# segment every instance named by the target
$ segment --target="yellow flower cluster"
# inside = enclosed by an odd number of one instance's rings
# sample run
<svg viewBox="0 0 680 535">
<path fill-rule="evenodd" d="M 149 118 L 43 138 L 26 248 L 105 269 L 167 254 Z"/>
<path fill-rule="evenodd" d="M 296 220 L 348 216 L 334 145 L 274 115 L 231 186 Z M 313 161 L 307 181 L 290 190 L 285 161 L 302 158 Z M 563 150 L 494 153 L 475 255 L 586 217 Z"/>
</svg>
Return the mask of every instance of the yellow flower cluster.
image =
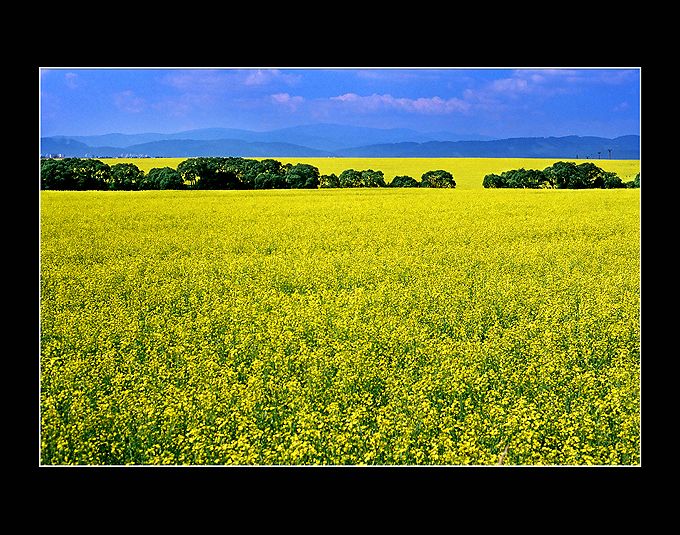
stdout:
<svg viewBox="0 0 680 535">
<path fill-rule="evenodd" d="M 583 465 L 640 464 L 640 190 L 555 191 L 533 190 L 378 190 L 131 192 L 41 192 L 41 280 L 40 431 L 42 464 L 303 465 Z"/>
</svg>

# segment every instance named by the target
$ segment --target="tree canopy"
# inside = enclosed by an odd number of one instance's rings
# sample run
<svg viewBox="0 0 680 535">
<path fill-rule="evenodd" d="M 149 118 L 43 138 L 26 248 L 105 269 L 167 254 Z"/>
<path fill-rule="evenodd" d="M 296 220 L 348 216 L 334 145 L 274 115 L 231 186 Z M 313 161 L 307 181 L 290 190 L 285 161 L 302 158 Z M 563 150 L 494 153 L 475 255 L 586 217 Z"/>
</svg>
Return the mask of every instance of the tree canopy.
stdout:
<svg viewBox="0 0 680 535">
<path fill-rule="evenodd" d="M 180 189 L 213 190 L 252 189 L 313 189 L 320 188 L 401 187 L 455 188 L 456 184 L 452 172 L 440 169 L 423 172 L 420 181 L 405 175 L 396 176 L 386 185 L 383 171 L 370 169 L 359 170 L 347 169 L 337 175 L 333 173 L 321 175 L 318 168 L 307 163 L 285 164 L 270 158 L 260 160 L 237 157 L 198 157 L 185 159 L 174 169 L 168 167 L 154 168 L 145 173 L 132 163 L 118 163 L 111 166 L 99 160 L 86 158 L 41 159 L 40 184 L 42 190 L 121 190 Z M 580 163 L 559 161 L 542 170 L 521 168 L 485 175 L 482 184 L 484 188 L 531 188 L 579 189 L 600 188 L 607 189 L 640 187 L 640 173 L 631 181 L 625 182 L 614 173 L 605 171 L 591 162 Z"/>
<path fill-rule="evenodd" d="M 119 190 L 134 190 L 138 189 L 144 178 L 144 173 L 135 165 L 131 163 L 120 163 L 110 166 L 110 180 L 109 185 L 110 189 Z"/>
<path fill-rule="evenodd" d="M 338 177 L 338 187 L 344 188 L 365 187 L 385 187 L 384 175 L 381 170 L 375 171 L 371 169 L 363 170 L 345 169 Z"/>
<path fill-rule="evenodd" d="M 440 170 L 433 170 L 425 172 L 421 177 L 420 187 L 441 188 L 456 188 L 456 183 L 452 174 L 447 171 L 439 169 Z"/>
<path fill-rule="evenodd" d="M 139 190 L 170 190 L 185 189 L 186 187 L 179 172 L 176 170 L 169 167 L 164 167 L 160 168 L 152 168 L 140 183 Z"/>
<path fill-rule="evenodd" d="M 419 182 L 412 177 L 405 175 L 400 175 L 394 177 L 392 181 L 389 184 L 390 187 L 419 187 Z"/>
<path fill-rule="evenodd" d="M 624 182 L 615 173 L 605 171 L 591 162 L 578 163 L 559 161 L 542 170 L 531 169 L 527 170 L 523 168 L 505 171 L 498 174 L 487 174 L 483 179 L 483 188 L 523 188 L 588 189 L 599 188 L 606 189 L 639 187 L 639 173 L 635 180 L 628 182 Z"/>
</svg>

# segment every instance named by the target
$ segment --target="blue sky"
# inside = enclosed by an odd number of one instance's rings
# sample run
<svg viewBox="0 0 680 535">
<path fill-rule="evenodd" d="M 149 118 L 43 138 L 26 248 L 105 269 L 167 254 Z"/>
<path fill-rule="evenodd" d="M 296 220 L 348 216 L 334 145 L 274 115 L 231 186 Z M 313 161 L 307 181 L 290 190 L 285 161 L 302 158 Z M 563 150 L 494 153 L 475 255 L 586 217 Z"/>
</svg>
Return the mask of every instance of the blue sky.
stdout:
<svg viewBox="0 0 680 535">
<path fill-rule="evenodd" d="M 608 137 L 640 133 L 640 68 L 543 68 L 493 69 L 415 68 L 305 69 L 271 68 L 227 69 L 63 68 L 39 68 L 41 136 L 155 132 L 168 133 L 198 128 L 220 127 L 265 130 L 313 123 L 334 123 L 385 128 L 409 128 L 423 132 L 447 131 L 465 135 L 483 135 L 493 137 L 588 135 Z"/>
</svg>

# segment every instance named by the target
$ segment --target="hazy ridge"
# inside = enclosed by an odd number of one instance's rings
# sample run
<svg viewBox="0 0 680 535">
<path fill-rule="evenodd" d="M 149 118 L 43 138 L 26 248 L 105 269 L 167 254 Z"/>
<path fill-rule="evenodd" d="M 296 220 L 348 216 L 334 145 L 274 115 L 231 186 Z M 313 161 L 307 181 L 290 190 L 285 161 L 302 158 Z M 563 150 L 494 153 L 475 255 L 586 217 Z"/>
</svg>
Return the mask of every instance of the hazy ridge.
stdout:
<svg viewBox="0 0 680 535">
<path fill-rule="evenodd" d="M 128 134 L 115 133 L 93 136 L 53 136 L 40 138 L 40 156 L 87 157 L 180 157 L 205 156 L 338 157 L 503 157 L 640 159 L 640 135 L 629 135 L 612 138 L 590 136 L 528 137 L 491 139 L 480 136 L 466 136 L 451 132 L 423 133 L 408 129 L 384 129 L 327 124 L 320 124 L 287 128 L 262 132 L 236 129 L 214 128 L 193 130 L 166 134 L 158 133 Z"/>
</svg>

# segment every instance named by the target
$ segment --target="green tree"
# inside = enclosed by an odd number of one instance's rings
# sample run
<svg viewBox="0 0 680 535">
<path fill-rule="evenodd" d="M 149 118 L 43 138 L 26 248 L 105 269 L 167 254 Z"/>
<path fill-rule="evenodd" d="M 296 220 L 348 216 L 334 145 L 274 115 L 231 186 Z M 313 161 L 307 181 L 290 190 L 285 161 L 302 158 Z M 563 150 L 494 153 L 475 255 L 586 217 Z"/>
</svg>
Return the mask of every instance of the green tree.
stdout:
<svg viewBox="0 0 680 535">
<path fill-rule="evenodd" d="M 241 189 L 241 183 L 235 170 L 225 162 L 223 158 L 209 158 L 205 163 L 205 170 L 194 186 L 195 189 L 208 190 Z"/>
<path fill-rule="evenodd" d="M 362 187 L 385 187 L 384 175 L 382 171 L 378 170 L 376 171 L 371 169 L 363 170 L 346 169 L 338 176 L 339 187 L 345 188 Z"/>
<path fill-rule="evenodd" d="M 638 172 L 632 181 L 629 181 L 625 183 L 625 187 L 628 188 L 640 188 L 640 173 Z"/>
<path fill-rule="evenodd" d="M 392 181 L 390 182 L 389 187 L 419 187 L 419 182 L 410 176 L 404 175 L 400 175 L 394 177 Z"/>
<path fill-rule="evenodd" d="M 343 188 L 362 187 L 362 177 L 361 172 L 353 169 L 347 169 L 342 171 L 338 177 L 339 187 Z"/>
<path fill-rule="evenodd" d="M 223 183 L 224 189 L 252 189 L 252 185 L 245 185 L 244 178 L 249 160 L 239 157 L 223 157 L 213 159 L 214 172 L 218 177 L 218 181 Z M 218 175 L 225 175 L 221 177 Z"/>
<path fill-rule="evenodd" d="M 184 189 L 187 187 L 182 177 L 178 171 L 169 167 L 163 167 L 161 168 L 153 168 L 146 174 L 139 187 L 142 190 L 175 190 Z"/>
<path fill-rule="evenodd" d="M 319 178 L 319 184 L 321 188 L 339 188 L 340 186 L 339 178 L 333 173 L 326 175 L 321 175 Z"/>
<path fill-rule="evenodd" d="M 375 171 L 371 169 L 361 170 L 361 183 L 362 187 L 385 187 L 384 173 L 380 170 Z"/>
<path fill-rule="evenodd" d="M 111 166 L 109 188 L 115 190 L 137 190 L 144 177 L 144 172 L 138 168 L 134 163 L 119 163 Z"/>
<path fill-rule="evenodd" d="M 73 158 L 59 159 L 50 159 L 41 159 L 40 177 L 41 189 L 46 190 L 71 190 L 76 189 L 76 181 L 72 162 Z"/>
<path fill-rule="evenodd" d="M 578 171 L 577 164 L 570 162 L 559 161 L 544 169 L 543 172 L 550 186 L 561 189 L 571 188 L 577 181 Z"/>
<path fill-rule="evenodd" d="M 287 187 L 299 189 L 316 189 L 320 183 L 320 174 L 318 168 L 310 164 L 299 163 L 295 165 L 289 164 L 284 165 L 285 171 L 284 177 Z"/>
<path fill-rule="evenodd" d="M 505 178 L 502 173 L 501 175 L 491 173 L 486 175 L 483 179 L 483 184 L 482 184 L 484 188 L 503 188 L 507 187 L 507 183 Z"/>
<path fill-rule="evenodd" d="M 424 173 L 421 177 L 420 187 L 443 188 L 456 188 L 456 183 L 452 174 L 448 171 L 439 169 L 440 170 L 431 170 Z"/>
<path fill-rule="evenodd" d="M 575 187 L 581 189 L 600 188 L 604 187 L 605 171 L 591 162 L 585 162 L 578 165 L 577 168 L 578 176 Z"/>
<path fill-rule="evenodd" d="M 202 177 L 205 177 L 209 175 L 208 158 L 190 158 L 183 161 L 178 165 L 176 170 L 180 175 L 184 183 L 188 184 L 189 188 L 194 188 Z"/>
<path fill-rule="evenodd" d="M 543 187 L 549 187 L 549 182 L 543 171 L 540 170 L 519 168 L 519 169 L 506 171 L 501 173 L 502 187 L 515 188 L 524 188 L 535 189 Z"/>
<path fill-rule="evenodd" d="M 286 189 L 288 186 L 283 175 L 278 174 L 270 171 L 265 170 L 256 176 L 254 182 L 254 189 Z"/>
<path fill-rule="evenodd" d="M 523 187 L 533 189 L 541 188 L 547 185 L 548 181 L 544 174 L 542 170 L 531 169 L 527 170 L 524 170 L 523 177 Z"/>
<path fill-rule="evenodd" d="M 624 188 L 625 185 L 620 177 L 616 173 L 610 172 L 604 172 L 602 180 L 602 186 L 600 187 L 607 189 Z"/>
<path fill-rule="evenodd" d="M 510 170 L 503 173 L 507 187 L 510 188 L 524 188 L 524 179 L 525 169 L 521 168 L 520 169 Z"/>
<path fill-rule="evenodd" d="M 83 158 L 73 158 L 71 163 L 75 180 L 75 190 L 101 190 L 108 189 L 108 185 L 110 181 L 110 166 L 97 159 Z"/>
<path fill-rule="evenodd" d="M 188 159 L 180 163 L 177 168 L 183 180 L 191 189 L 210 190 L 233 189 L 245 189 L 243 178 L 248 169 L 244 159 L 231 157 L 199 157 Z"/>
<path fill-rule="evenodd" d="M 245 159 L 242 163 L 243 172 L 242 175 L 242 181 L 248 189 L 270 189 L 274 188 L 285 187 L 285 181 L 283 180 L 284 170 L 281 162 L 273 159 L 253 160 L 255 159 Z M 260 180 L 255 180 L 261 175 Z"/>
</svg>

